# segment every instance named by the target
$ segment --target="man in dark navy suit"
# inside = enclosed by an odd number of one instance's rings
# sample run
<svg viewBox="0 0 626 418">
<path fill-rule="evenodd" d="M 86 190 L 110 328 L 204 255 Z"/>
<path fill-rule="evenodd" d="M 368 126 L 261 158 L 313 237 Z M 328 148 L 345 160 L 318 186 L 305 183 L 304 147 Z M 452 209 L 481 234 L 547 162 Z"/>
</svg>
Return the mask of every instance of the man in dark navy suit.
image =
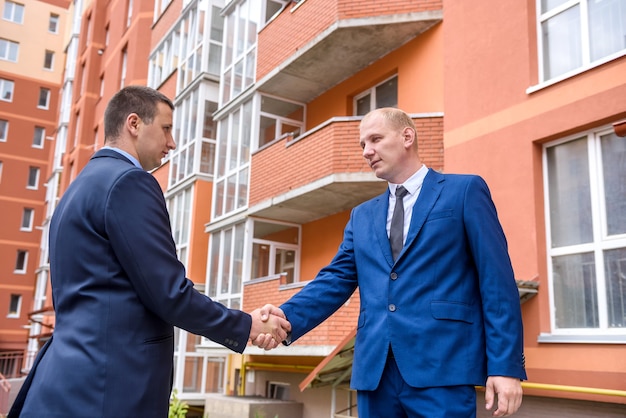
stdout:
<svg viewBox="0 0 626 418">
<path fill-rule="evenodd" d="M 477 175 L 441 174 L 423 165 L 419 159 L 416 130 L 411 117 L 397 108 L 376 109 L 363 117 L 360 128 L 360 142 L 364 157 L 377 176 L 390 184 L 385 193 L 354 208 L 344 232 L 344 238 L 332 262 L 300 291 L 279 308 L 267 304 L 261 312 L 287 316 L 292 328 L 287 344 L 294 341 L 318 325 L 343 305 L 358 287 L 360 297 L 360 308 L 354 352 L 351 387 L 357 391 L 359 418 L 467 418 L 476 416 L 476 385 L 486 385 L 486 408 L 499 417 L 516 413 L 522 401 L 521 379 L 525 379 L 521 312 L 518 293 L 504 235 L 486 183 Z M 273 344 L 268 335 L 260 335 L 257 345 Z M 399 217 L 393 216 L 397 202 Z"/>
<path fill-rule="evenodd" d="M 162 159 L 176 146 L 172 134 L 173 104 L 166 96 L 148 87 L 130 86 L 118 92 L 109 102 L 105 115 L 105 147 L 97 152 L 65 192 L 52 218 L 50 228 L 50 257 L 51 281 L 56 320 L 53 337 L 42 349 L 10 413 L 10 417 L 152 417 L 167 417 L 173 374 L 174 326 L 208 338 L 236 352 L 243 352 L 249 339 L 269 331 L 277 342 L 285 338 L 290 326 L 283 318 L 274 317 L 264 324 L 258 309 L 250 314 L 227 308 L 195 290 L 177 256 L 165 201 L 159 184 L 149 171 L 159 166 Z"/>
</svg>

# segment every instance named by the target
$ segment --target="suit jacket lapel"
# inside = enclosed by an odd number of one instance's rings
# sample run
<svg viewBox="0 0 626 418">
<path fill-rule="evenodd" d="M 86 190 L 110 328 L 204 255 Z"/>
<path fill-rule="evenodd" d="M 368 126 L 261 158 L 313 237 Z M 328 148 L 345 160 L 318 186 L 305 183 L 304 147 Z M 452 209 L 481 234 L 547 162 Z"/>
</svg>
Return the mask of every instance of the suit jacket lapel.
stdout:
<svg viewBox="0 0 626 418">
<path fill-rule="evenodd" d="M 397 259 L 401 258 L 405 250 L 417 237 L 428 216 L 435 204 L 442 190 L 444 182 L 444 175 L 435 171 L 430 169 L 424 180 L 417 200 L 413 208 L 410 226 L 403 250 Z"/>
<path fill-rule="evenodd" d="M 390 266 L 394 264 L 393 257 L 389 240 L 387 233 L 386 226 L 388 210 L 389 194 L 389 190 L 387 187 L 387 191 L 376 198 L 372 210 L 373 215 L 370 221 L 373 222 L 373 226 L 376 238 L 380 246 L 382 253 Z"/>
</svg>

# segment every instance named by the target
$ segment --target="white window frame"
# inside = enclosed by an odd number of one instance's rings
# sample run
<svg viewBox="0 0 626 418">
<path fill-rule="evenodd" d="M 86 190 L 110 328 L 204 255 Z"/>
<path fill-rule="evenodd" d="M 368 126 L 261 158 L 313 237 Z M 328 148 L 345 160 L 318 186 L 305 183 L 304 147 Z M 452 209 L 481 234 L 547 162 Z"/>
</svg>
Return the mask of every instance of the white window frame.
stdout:
<svg viewBox="0 0 626 418">
<path fill-rule="evenodd" d="M 46 70 L 52 71 L 54 68 L 55 56 L 55 52 L 50 50 L 45 50 L 44 63 L 43 67 L 45 71 Z"/>
<path fill-rule="evenodd" d="M 27 189 L 36 190 L 38 189 L 39 182 L 40 176 L 40 168 L 38 167 L 30 166 L 29 168 L 27 184 Z M 34 174 L 34 184 L 31 184 L 31 175 Z"/>
<path fill-rule="evenodd" d="M 282 275 L 283 272 L 279 271 L 276 265 L 276 258 L 277 250 L 290 250 L 295 252 L 293 271 L 293 282 L 289 283 L 280 283 L 291 285 L 296 284 L 300 282 L 301 251 L 302 233 L 301 225 L 294 223 L 269 220 L 270 219 L 259 219 L 249 216 L 248 221 L 246 241 L 248 244 L 245 249 L 249 255 L 245 257 L 246 262 L 244 276 L 246 280 L 252 280 L 277 277 Z M 284 226 L 288 228 L 296 228 L 298 235 L 296 244 L 279 241 L 260 238 L 255 238 L 255 227 L 257 222 L 264 224 L 273 224 L 277 226 Z M 269 247 L 268 276 L 252 277 L 253 265 L 253 249 L 255 244 L 262 245 L 266 245 Z"/>
<path fill-rule="evenodd" d="M 10 80 L 0 78 L 0 101 L 3 101 L 12 102 L 12 100 L 14 92 L 14 82 Z M 4 98 L 8 94 L 9 98 Z"/>
<path fill-rule="evenodd" d="M 35 213 L 34 209 L 30 208 L 24 208 L 23 211 L 21 224 L 20 229 L 20 231 L 24 231 L 31 232 L 33 229 L 34 217 Z"/>
<path fill-rule="evenodd" d="M 48 32 L 54 34 L 58 34 L 59 29 L 60 15 L 54 13 L 50 13 L 49 20 L 48 28 Z"/>
<path fill-rule="evenodd" d="M 592 62 L 590 50 L 590 38 L 588 4 L 589 0 L 568 0 L 542 14 L 542 0 L 536 0 L 537 26 L 536 24 L 538 47 L 538 69 L 540 86 L 536 86 L 527 92 L 531 92 L 541 87 L 558 82 L 622 56 L 626 55 L 626 47 L 616 52 L 593 61 Z M 579 6 L 580 16 L 581 55 L 582 61 L 582 65 L 562 74 L 558 74 L 550 78 L 545 73 L 543 34 L 543 24 L 558 15 Z"/>
<path fill-rule="evenodd" d="M 51 95 L 51 91 L 49 88 L 41 87 L 40 89 L 37 107 L 41 109 L 49 109 Z M 45 102 L 43 105 L 41 102 L 42 98 L 45 93 Z"/>
<path fill-rule="evenodd" d="M 19 318 L 20 316 L 21 309 L 22 303 L 22 295 L 16 294 L 11 294 L 10 296 L 9 307 L 8 311 L 7 318 Z M 14 305 L 16 307 L 13 309 Z"/>
<path fill-rule="evenodd" d="M 11 62 L 18 62 L 19 50 L 20 43 L 7 39 L 0 38 L 0 60 Z"/>
<path fill-rule="evenodd" d="M 25 250 L 18 249 L 17 252 L 16 256 L 16 260 L 14 274 L 26 274 L 28 263 L 28 259 L 29 251 Z M 21 257 L 23 257 L 23 261 L 22 262 L 19 266 L 19 262 Z"/>
<path fill-rule="evenodd" d="M 8 120 L 0 119 L 0 124 L 4 125 L 2 130 L 1 128 L 0 133 L 0 142 L 6 142 L 8 138 L 8 133 L 10 124 Z"/>
<path fill-rule="evenodd" d="M 44 127 L 36 126 L 34 127 L 33 140 L 32 147 L 35 148 L 42 149 L 44 146 L 46 131 Z"/>
<path fill-rule="evenodd" d="M 356 116 L 364 116 L 358 114 L 357 110 L 358 108 L 357 104 L 360 99 L 370 95 L 370 111 L 377 108 L 377 100 L 376 95 L 378 87 L 383 85 L 396 77 L 397 80 L 399 75 L 395 74 L 390 77 L 370 88 L 369 88 L 355 96 L 353 100 L 353 114 Z M 396 89 L 396 100 L 398 93 L 398 89 Z M 397 85 L 398 80 L 395 84 Z"/>
<path fill-rule="evenodd" d="M 543 149 L 544 193 L 546 229 L 546 240 L 548 271 L 548 280 L 550 292 L 551 334 L 541 334 L 539 342 L 583 342 L 626 343 L 626 328 L 608 327 L 608 306 L 606 296 L 606 283 L 603 252 L 608 250 L 626 248 L 626 234 L 608 235 L 606 227 L 607 224 L 602 174 L 601 137 L 613 132 L 612 127 L 605 127 L 587 131 L 545 144 Z M 568 245 L 552 248 L 551 235 L 550 195 L 548 175 L 549 171 L 548 166 L 547 149 L 555 146 L 586 137 L 589 164 L 591 211 L 593 235 L 592 242 Z M 595 328 L 557 328 L 556 319 L 556 312 L 557 308 L 554 295 L 555 278 L 553 276 L 553 257 L 582 254 L 594 254 L 597 306 L 597 312 L 599 319 L 599 326 Z"/>
<path fill-rule="evenodd" d="M 194 202 L 194 186 L 192 184 L 185 188 L 178 190 L 174 193 L 167 196 L 167 204 L 171 222 L 172 236 L 176 245 L 177 255 L 180 262 L 187 266 L 190 249 L 190 244 L 192 220 L 192 210 Z"/>
<path fill-rule="evenodd" d="M 23 24 L 25 6 L 22 4 L 14 2 L 9 0 L 5 0 L 3 12 L 3 20 L 4 20 L 19 24 Z M 21 10 L 21 13 L 17 14 L 17 10 Z"/>
<path fill-rule="evenodd" d="M 246 256 L 244 243 L 245 237 L 245 222 L 241 222 L 210 233 L 207 263 L 206 294 L 214 300 L 221 303 L 230 308 L 241 309 L 242 303 Z M 241 276 L 235 281 L 235 273 L 238 269 Z"/>
</svg>

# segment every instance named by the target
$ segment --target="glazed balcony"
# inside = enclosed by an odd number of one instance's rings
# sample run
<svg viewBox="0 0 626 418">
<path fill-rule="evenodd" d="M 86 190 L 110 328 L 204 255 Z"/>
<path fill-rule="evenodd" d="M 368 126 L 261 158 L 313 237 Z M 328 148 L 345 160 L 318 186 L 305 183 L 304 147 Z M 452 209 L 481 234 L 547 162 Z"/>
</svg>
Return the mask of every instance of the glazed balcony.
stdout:
<svg viewBox="0 0 626 418">
<path fill-rule="evenodd" d="M 288 136 L 273 141 L 252 155 L 251 165 L 249 201 L 249 215 L 302 224 L 347 210 L 384 192 L 388 182 L 376 178 L 363 156 L 358 142 L 360 117 L 335 117 L 296 138 Z M 418 133 L 418 144 L 422 161 L 430 167 L 443 169 L 443 116 L 435 114 L 413 116 Z"/>
<path fill-rule="evenodd" d="M 443 19 L 442 0 L 402 2 L 371 0 L 351 0 L 321 1 L 315 0 L 289 6 L 264 28 L 258 35 L 257 84 L 259 91 L 306 103 L 357 72 L 426 31 Z"/>
</svg>

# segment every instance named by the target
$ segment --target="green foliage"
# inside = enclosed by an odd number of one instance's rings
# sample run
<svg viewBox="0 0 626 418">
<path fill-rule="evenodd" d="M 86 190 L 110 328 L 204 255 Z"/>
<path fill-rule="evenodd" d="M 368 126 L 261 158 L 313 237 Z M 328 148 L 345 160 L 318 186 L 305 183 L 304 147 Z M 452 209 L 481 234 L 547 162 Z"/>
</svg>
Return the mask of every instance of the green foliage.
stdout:
<svg viewBox="0 0 626 418">
<path fill-rule="evenodd" d="M 177 396 L 177 391 L 175 388 L 172 393 L 172 397 L 170 401 L 168 416 L 168 418 L 185 418 L 187 414 L 189 408 L 188 404 L 184 401 L 179 400 Z"/>
</svg>

